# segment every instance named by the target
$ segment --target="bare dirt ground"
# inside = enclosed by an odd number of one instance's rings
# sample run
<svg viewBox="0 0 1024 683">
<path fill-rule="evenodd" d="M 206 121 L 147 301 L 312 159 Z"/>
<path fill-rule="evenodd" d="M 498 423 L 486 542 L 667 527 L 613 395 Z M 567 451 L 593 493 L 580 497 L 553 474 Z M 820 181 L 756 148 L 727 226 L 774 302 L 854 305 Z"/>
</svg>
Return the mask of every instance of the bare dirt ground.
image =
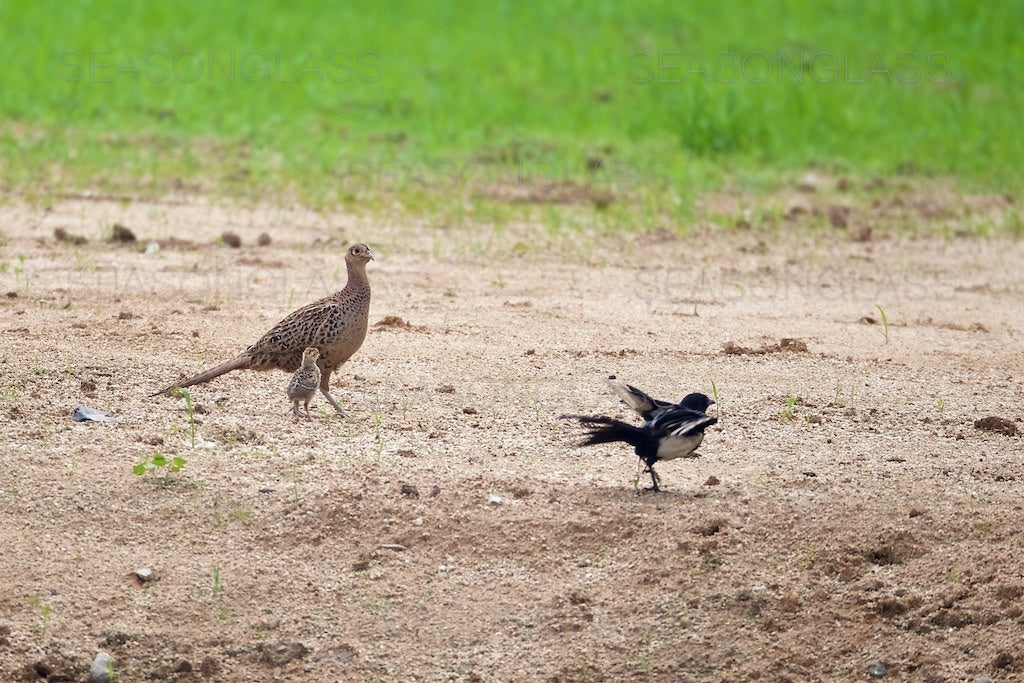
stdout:
<svg viewBox="0 0 1024 683">
<path fill-rule="evenodd" d="M 1024 680 L 1024 453 L 1021 438 L 976 428 L 976 419 L 999 415 L 1021 430 L 1024 243 L 957 233 L 956 226 L 984 209 L 931 212 L 911 197 L 897 205 L 908 221 L 952 223 L 946 238 L 872 230 L 872 207 L 848 217 L 793 204 L 787 231 L 695 229 L 691 237 L 578 235 L 555 242 L 539 231 L 442 228 L 303 211 L 240 208 L 187 200 L 150 203 L 66 199 L 44 209 L 12 200 L 0 207 L 0 440 L 0 680 L 85 680 L 97 651 L 110 652 L 121 680 L 713 681 Z M 283 374 L 234 373 L 195 389 L 195 440 L 182 399 L 146 396 L 166 383 L 237 353 L 294 308 L 343 284 L 343 249 L 352 240 L 375 248 L 370 333 L 362 349 L 335 378 L 351 419 L 322 415 L 310 424 L 290 421 Z M 707 433 L 700 459 L 661 464 L 663 494 L 636 492 L 636 461 L 626 446 L 577 449 L 578 428 L 558 416 L 575 411 L 630 417 L 599 381 L 611 372 L 668 399 L 717 387 L 721 423 Z M 131 467 L 157 452 L 186 458 L 186 468 L 174 474 L 135 476 Z M 119 425 L 71 422 L 72 409 L 84 405 L 119 416 Z M 104 239 L 116 222 L 131 228 L 139 242 L 119 245 Z M 212 243 L 225 229 L 239 234 L 240 249 Z M 54 239 L 56 227 L 89 239 L 83 245 Z M 131 572 L 151 567 L 156 579 L 142 585 Z M 804 227 L 816 215 L 830 225 Z"/>
</svg>

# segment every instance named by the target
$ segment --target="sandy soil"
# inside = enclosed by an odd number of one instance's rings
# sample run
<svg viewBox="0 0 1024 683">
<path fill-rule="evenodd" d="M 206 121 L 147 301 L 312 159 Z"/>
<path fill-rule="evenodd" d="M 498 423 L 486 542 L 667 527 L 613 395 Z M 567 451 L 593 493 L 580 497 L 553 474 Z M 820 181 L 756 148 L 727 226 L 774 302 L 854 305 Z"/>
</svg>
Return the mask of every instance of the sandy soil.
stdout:
<svg viewBox="0 0 1024 683">
<path fill-rule="evenodd" d="M 113 654 L 120 680 L 851 681 L 872 679 L 927 681 L 1024 680 L 1024 452 L 1020 438 L 975 428 L 977 418 L 999 415 L 1021 430 L 1024 244 L 996 238 L 885 236 L 845 222 L 805 229 L 796 210 L 791 235 L 742 228 L 727 234 L 698 227 L 690 238 L 580 235 L 554 242 L 540 231 L 448 229 L 300 210 L 237 208 L 186 200 L 150 204 L 68 199 L 42 209 L 10 201 L 0 208 L 0 417 L 0 679 L 84 680 L 98 650 Z M 286 374 L 233 373 L 195 390 L 197 428 L 194 442 L 182 400 L 146 395 L 177 378 L 235 354 L 292 309 L 341 286 L 343 247 L 356 239 L 373 245 L 371 331 L 362 349 L 335 378 L 352 419 L 328 416 L 295 425 L 287 413 Z M 637 493 L 635 459 L 626 447 L 577 448 L 578 428 L 557 417 L 567 411 L 629 416 L 599 381 L 611 372 L 666 398 L 717 387 L 721 423 L 707 433 L 701 459 L 660 465 L 664 494 Z M 131 469 L 156 452 L 187 458 L 178 474 L 134 476 Z M 119 416 L 117 426 L 70 421 L 80 404 Z M 104 241 L 114 222 L 129 226 L 140 240 L 132 245 Z M 225 229 L 241 236 L 239 249 L 211 243 Z M 89 239 L 79 246 L 53 239 L 56 227 Z M 783 338 L 801 340 L 807 351 L 777 349 Z M 143 585 L 131 573 L 149 567 L 157 577 Z M 935 220 L 908 202 L 911 220 Z M 395 315 L 403 324 L 375 325 Z"/>
</svg>

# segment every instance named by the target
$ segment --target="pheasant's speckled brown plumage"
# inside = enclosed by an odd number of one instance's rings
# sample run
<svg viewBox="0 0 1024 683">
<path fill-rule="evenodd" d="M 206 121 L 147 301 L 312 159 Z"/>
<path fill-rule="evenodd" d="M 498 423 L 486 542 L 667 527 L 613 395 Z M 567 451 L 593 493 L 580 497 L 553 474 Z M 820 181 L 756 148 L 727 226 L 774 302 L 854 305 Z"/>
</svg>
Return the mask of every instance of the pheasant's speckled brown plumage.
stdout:
<svg viewBox="0 0 1024 683">
<path fill-rule="evenodd" d="M 309 410 L 309 404 L 319 385 L 321 377 L 321 372 L 317 364 L 319 353 L 315 347 L 309 347 L 304 350 L 301 365 L 294 373 L 287 386 L 287 394 L 292 403 L 292 411 L 296 423 L 300 416 L 299 403 L 303 402 L 306 419 L 312 419 Z"/>
<path fill-rule="evenodd" d="M 178 387 L 186 387 L 204 383 L 233 370 L 245 369 L 262 371 L 276 369 L 294 373 L 301 365 L 303 352 L 306 347 L 315 347 L 321 355 L 317 363 L 321 372 L 319 387 L 325 397 L 340 414 L 345 414 L 328 391 L 331 374 L 359 349 L 366 336 L 371 292 L 365 269 L 368 262 L 374 256 L 366 244 L 356 244 L 349 248 L 346 257 L 348 280 L 343 289 L 325 298 L 307 305 L 291 313 L 237 357 L 162 390 L 155 395 L 168 392 Z"/>
</svg>

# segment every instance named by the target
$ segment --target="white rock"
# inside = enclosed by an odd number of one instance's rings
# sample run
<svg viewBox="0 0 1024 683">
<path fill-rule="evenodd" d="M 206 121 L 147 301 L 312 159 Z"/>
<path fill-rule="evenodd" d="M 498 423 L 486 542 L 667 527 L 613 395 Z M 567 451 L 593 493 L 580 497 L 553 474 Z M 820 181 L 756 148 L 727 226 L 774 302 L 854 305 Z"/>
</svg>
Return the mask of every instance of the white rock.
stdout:
<svg viewBox="0 0 1024 683">
<path fill-rule="evenodd" d="M 133 569 L 133 575 L 142 583 L 147 583 L 155 579 L 155 575 L 152 569 L 147 567 Z"/>
<path fill-rule="evenodd" d="M 498 506 L 503 504 L 503 499 L 499 496 L 495 494 L 491 494 L 488 496 L 487 503 L 490 505 Z"/>
</svg>

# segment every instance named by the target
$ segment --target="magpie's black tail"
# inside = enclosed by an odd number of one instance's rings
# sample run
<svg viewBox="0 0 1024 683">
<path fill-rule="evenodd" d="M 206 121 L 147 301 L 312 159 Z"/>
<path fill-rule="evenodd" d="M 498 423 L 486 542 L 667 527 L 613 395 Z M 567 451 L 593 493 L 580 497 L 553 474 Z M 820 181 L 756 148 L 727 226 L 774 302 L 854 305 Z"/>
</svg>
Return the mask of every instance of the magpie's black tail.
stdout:
<svg viewBox="0 0 1024 683">
<path fill-rule="evenodd" d="M 563 418 L 577 419 L 582 425 L 588 428 L 589 432 L 580 444 L 584 446 L 595 445 L 604 443 L 625 442 L 637 448 L 646 441 L 648 437 L 642 429 L 616 419 L 600 416 L 562 415 Z"/>
</svg>

